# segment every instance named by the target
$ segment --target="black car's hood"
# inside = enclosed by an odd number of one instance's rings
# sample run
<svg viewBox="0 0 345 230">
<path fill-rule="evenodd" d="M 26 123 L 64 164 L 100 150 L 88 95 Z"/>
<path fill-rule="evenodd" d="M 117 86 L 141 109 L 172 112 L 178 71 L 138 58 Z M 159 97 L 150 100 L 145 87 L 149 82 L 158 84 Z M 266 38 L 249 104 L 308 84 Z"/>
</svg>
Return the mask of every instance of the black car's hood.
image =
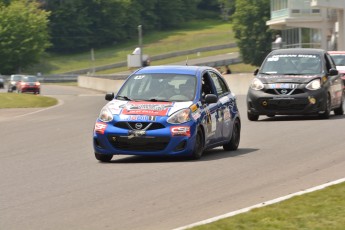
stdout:
<svg viewBox="0 0 345 230">
<path fill-rule="evenodd" d="M 296 83 L 300 84 L 307 83 L 314 79 L 323 77 L 321 76 L 323 75 L 288 75 L 270 74 L 271 75 L 263 74 L 258 74 L 257 77 L 259 79 L 265 84 L 280 83 Z"/>
</svg>

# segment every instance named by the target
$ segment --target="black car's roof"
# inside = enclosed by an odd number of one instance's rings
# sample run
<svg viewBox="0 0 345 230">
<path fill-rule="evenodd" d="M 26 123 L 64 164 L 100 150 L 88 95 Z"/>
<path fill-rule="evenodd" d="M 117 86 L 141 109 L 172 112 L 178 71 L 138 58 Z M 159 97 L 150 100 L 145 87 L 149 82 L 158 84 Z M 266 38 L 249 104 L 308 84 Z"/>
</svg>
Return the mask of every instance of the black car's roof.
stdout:
<svg viewBox="0 0 345 230">
<path fill-rule="evenodd" d="M 284 54 L 316 54 L 321 55 L 325 53 L 326 53 L 326 51 L 322 49 L 308 48 L 291 48 L 289 49 L 279 49 L 275 50 L 270 53 L 271 55 Z"/>
</svg>

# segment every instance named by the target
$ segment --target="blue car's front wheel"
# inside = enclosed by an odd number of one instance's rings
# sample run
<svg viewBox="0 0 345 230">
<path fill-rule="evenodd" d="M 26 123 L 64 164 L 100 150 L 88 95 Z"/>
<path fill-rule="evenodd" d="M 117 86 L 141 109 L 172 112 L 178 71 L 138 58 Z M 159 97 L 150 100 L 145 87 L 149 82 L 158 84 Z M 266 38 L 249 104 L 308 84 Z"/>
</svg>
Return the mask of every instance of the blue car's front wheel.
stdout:
<svg viewBox="0 0 345 230">
<path fill-rule="evenodd" d="M 204 148 L 203 143 L 204 143 L 203 140 L 203 134 L 200 128 L 199 128 L 197 132 L 196 138 L 195 140 L 195 144 L 192 155 L 192 159 L 200 159 L 203 153 Z"/>
<path fill-rule="evenodd" d="M 100 161 L 103 162 L 110 162 L 113 156 L 113 155 L 100 154 L 95 152 L 95 158 Z"/>
</svg>

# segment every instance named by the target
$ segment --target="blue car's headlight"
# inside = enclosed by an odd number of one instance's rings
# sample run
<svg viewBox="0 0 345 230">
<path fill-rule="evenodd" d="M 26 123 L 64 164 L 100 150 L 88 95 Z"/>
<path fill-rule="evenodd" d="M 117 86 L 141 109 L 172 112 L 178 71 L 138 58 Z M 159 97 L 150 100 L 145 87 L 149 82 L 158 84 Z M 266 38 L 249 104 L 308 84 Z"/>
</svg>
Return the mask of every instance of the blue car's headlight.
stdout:
<svg viewBox="0 0 345 230">
<path fill-rule="evenodd" d="M 185 109 L 179 110 L 179 111 L 175 113 L 167 119 L 167 122 L 171 124 L 179 124 L 187 122 L 191 120 L 190 117 L 191 110 L 188 108 L 189 109 Z"/>
<path fill-rule="evenodd" d="M 111 112 L 106 105 L 105 107 L 103 107 L 100 113 L 98 118 L 102 121 L 105 122 L 109 122 L 113 120 L 113 116 Z"/>
</svg>

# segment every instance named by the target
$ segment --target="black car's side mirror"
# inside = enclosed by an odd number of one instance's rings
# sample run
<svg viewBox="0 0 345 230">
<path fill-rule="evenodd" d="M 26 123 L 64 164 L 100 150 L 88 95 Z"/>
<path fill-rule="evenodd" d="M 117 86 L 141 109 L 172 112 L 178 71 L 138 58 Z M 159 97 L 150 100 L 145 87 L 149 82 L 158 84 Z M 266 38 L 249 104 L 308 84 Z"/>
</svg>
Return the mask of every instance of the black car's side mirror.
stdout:
<svg viewBox="0 0 345 230">
<path fill-rule="evenodd" d="M 216 95 L 212 94 L 207 94 L 205 97 L 205 103 L 209 104 L 213 103 L 217 103 L 218 101 L 218 97 Z"/>
<path fill-rule="evenodd" d="M 106 93 L 105 98 L 105 100 L 110 101 L 114 99 L 114 93 Z"/>
<path fill-rule="evenodd" d="M 255 76 L 258 74 L 259 70 L 260 69 L 255 69 L 254 73 L 254 77 Z"/>
<path fill-rule="evenodd" d="M 340 74 L 338 73 L 340 72 L 336 69 L 331 68 L 329 71 L 329 75 L 332 76 Z"/>
</svg>

